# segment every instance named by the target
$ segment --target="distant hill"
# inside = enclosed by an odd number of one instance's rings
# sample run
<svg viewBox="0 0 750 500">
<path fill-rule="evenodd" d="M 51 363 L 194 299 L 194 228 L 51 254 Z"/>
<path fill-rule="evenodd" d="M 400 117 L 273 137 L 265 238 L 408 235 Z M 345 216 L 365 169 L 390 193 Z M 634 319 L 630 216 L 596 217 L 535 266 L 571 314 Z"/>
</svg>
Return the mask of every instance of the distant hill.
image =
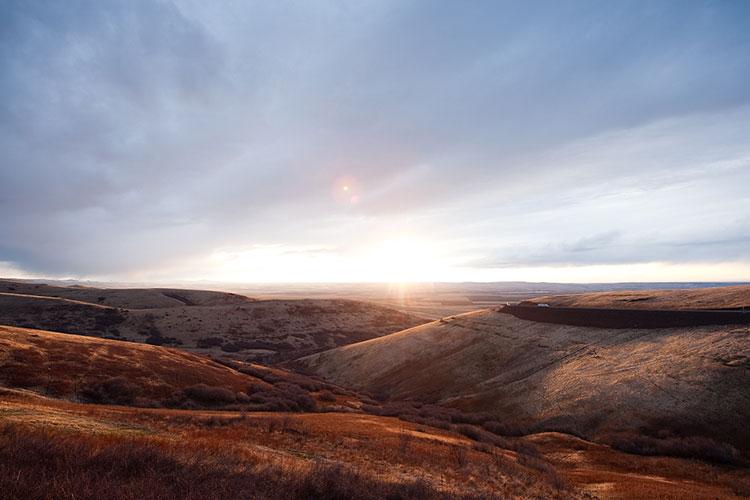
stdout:
<svg viewBox="0 0 750 500">
<path fill-rule="evenodd" d="M 242 305 L 254 300 L 239 294 L 213 291 L 158 288 L 98 288 L 78 285 L 68 286 L 57 286 L 39 283 L 32 283 L 20 281 L 0 280 L 0 292 L 51 297 L 55 297 L 120 308 L 135 309 L 147 309 L 194 306 Z"/>
<path fill-rule="evenodd" d="M 698 289 L 646 290 L 635 290 L 558 295 L 537 297 L 529 300 L 538 303 L 546 303 L 551 306 L 566 307 L 580 307 L 634 309 L 737 309 L 746 308 L 750 310 L 750 286 L 746 285 Z"/>
<path fill-rule="evenodd" d="M 412 399 L 443 404 L 471 411 L 489 412 L 505 420 L 511 430 L 558 430 L 603 441 L 617 433 L 705 436 L 750 451 L 750 395 L 747 390 L 750 374 L 750 327 L 722 326 L 657 329 L 609 329 L 535 323 L 489 309 L 451 317 L 380 338 L 316 354 L 297 361 L 298 365 L 332 381 L 397 399 Z M 725 301 L 710 293 L 711 301 L 694 298 L 694 304 L 735 305 L 742 300 Z M 677 299 L 663 296 L 662 302 L 677 305 Z M 555 298 L 546 297 L 545 302 L 555 303 Z"/>
<path fill-rule="evenodd" d="M 0 324 L 92 336 L 174 346 L 207 354 L 268 362 L 280 361 L 392 333 L 428 321 L 387 307 L 362 302 L 340 299 L 254 300 L 240 295 L 208 291 L 159 289 L 103 289 L 53 286 L 0 281 L 0 310 Z"/>
</svg>

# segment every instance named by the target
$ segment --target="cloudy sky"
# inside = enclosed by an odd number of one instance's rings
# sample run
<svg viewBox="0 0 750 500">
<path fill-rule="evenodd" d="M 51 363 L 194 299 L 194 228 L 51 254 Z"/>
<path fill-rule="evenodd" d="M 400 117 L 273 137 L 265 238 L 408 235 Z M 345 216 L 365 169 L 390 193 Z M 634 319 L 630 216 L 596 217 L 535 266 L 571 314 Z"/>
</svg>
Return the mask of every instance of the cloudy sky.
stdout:
<svg viewBox="0 0 750 500">
<path fill-rule="evenodd" d="M 0 275 L 137 280 L 308 281 L 457 281 L 529 280 L 540 281 L 750 280 L 750 3 L 743 1 L 590 1 L 548 2 L 367 0 L 363 1 L 64 1 L 0 1 Z"/>
</svg>

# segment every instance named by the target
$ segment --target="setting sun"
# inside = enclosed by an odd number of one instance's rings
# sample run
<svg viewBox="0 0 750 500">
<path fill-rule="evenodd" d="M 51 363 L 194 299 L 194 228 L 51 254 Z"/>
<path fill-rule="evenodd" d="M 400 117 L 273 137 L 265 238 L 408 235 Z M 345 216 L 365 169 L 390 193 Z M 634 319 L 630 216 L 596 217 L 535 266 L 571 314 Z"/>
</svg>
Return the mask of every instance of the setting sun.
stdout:
<svg viewBox="0 0 750 500">
<path fill-rule="evenodd" d="M 401 237 L 387 240 L 375 245 L 372 251 L 363 258 L 362 267 L 369 270 L 373 280 L 396 283 L 420 281 L 428 280 L 430 276 L 444 267 L 438 260 L 434 254 L 434 246 L 422 240 L 406 237 Z"/>
</svg>

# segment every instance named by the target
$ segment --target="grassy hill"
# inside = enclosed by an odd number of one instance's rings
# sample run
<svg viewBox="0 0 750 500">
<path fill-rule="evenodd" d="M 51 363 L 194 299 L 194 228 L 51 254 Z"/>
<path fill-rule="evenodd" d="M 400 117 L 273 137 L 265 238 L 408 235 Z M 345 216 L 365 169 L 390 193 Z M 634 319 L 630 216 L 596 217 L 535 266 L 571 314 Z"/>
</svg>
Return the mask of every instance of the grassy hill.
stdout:
<svg viewBox="0 0 750 500">
<path fill-rule="evenodd" d="M 176 349 L 35 330 L 0 326 L 0 464 L 0 486 L 5 498 L 64 496 L 96 499 L 99 490 L 120 491 L 124 498 L 239 498 L 250 494 L 255 498 L 349 498 L 493 498 L 522 495 L 575 498 L 583 496 L 560 479 L 552 465 L 537 454 L 520 456 L 518 452 L 487 445 L 479 449 L 472 440 L 455 432 L 362 413 L 357 394 L 281 369 L 237 363 L 227 366 Z M 466 484 L 461 475 L 471 469 L 478 478 Z M 393 460 L 399 464 L 400 472 L 394 475 Z"/>
<path fill-rule="evenodd" d="M 0 281 L 0 305 L 0 324 L 93 336 L 175 346 L 206 354 L 269 362 L 287 359 L 388 334 L 427 321 L 415 316 L 369 303 L 337 299 L 255 301 L 244 296 L 208 291 L 152 289 L 100 289 L 76 287 L 61 287 Z"/>
<path fill-rule="evenodd" d="M 671 290 L 642 290 L 571 294 L 537 297 L 529 300 L 533 302 L 546 303 L 551 306 L 568 307 L 614 308 L 625 309 L 733 309 L 750 308 L 750 286 L 743 285 L 725 287 Z"/>
<path fill-rule="evenodd" d="M 236 363 L 226 366 L 175 349 L 27 329 L 0 327 L 0 464 L 0 491 L 9 499 L 63 497 L 99 499 L 103 490 L 120 498 L 292 498 L 407 498 L 411 499 L 572 498 L 683 498 L 687 497 L 734 498 L 750 490 L 743 471 L 673 458 L 633 456 L 563 434 L 543 432 L 521 440 L 491 440 L 476 427 L 464 425 L 431 426 L 362 412 L 360 396 L 286 370 Z M 275 390 L 279 397 L 298 398 L 300 389 L 318 402 L 314 409 L 255 411 L 252 400 L 230 402 L 221 398 L 243 392 L 251 398 Z M 105 387 L 104 398 L 121 395 L 129 389 L 150 400 L 152 408 L 137 407 L 144 400 L 92 400 L 91 383 L 123 378 L 130 384 Z M 156 404 L 164 397 L 176 406 L 167 409 Z M 197 381 L 213 390 L 195 391 Z M 173 390 L 190 401 L 169 397 Z M 238 402 L 245 410 L 230 410 Z"/>
<path fill-rule="evenodd" d="M 56 286 L 52 285 L 0 279 L 0 292 L 8 293 L 61 298 L 119 308 L 138 309 L 165 308 L 187 306 L 209 306 L 245 304 L 254 300 L 245 296 L 231 293 L 202 290 L 147 288 L 143 289 L 136 288 L 114 289 L 79 286 Z"/>
<path fill-rule="evenodd" d="M 336 383 L 370 391 L 394 399 L 409 399 L 437 403 L 476 412 L 489 412 L 507 423 L 508 432 L 557 430 L 604 442 L 623 442 L 630 436 L 651 436 L 664 442 L 703 436 L 746 452 L 750 449 L 750 431 L 744 423 L 750 419 L 750 396 L 746 390 L 750 371 L 750 327 L 717 326 L 661 329 L 603 329 L 539 323 L 523 320 L 490 309 L 447 318 L 383 337 L 309 356 L 298 361 L 298 365 Z"/>
</svg>

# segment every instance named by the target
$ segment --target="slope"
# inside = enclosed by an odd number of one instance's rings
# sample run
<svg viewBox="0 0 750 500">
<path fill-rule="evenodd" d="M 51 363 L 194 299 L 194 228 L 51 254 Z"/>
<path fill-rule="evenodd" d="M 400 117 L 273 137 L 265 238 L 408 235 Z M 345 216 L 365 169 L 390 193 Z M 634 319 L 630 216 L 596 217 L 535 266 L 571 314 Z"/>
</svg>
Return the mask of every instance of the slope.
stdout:
<svg viewBox="0 0 750 500">
<path fill-rule="evenodd" d="M 529 300 L 538 303 L 546 303 L 551 306 L 566 307 L 614 308 L 627 309 L 735 309 L 750 308 L 750 286 L 743 285 L 725 287 L 671 290 L 644 290 L 622 291 L 560 295 L 539 297 Z"/>
<path fill-rule="evenodd" d="M 746 450 L 750 449 L 750 431 L 744 423 L 750 419 L 750 394 L 746 391 L 750 376 L 750 327 L 707 327 L 660 329 L 606 329 L 536 323 L 488 309 L 448 318 L 380 338 L 313 355 L 297 361 L 297 365 L 334 382 L 374 392 L 393 399 L 411 399 L 453 406 L 465 410 L 491 413 L 506 421 L 510 430 L 559 430 L 588 438 L 607 440 L 615 433 L 705 436 Z"/>
<path fill-rule="evenodd" d="M 116 299 L 93 303 L 61 296 L 79 296 L 76 288 L 71 291 L 63 287 L 29 288 L 38 286 L 23 284 L 22 291 L 55 292 L 55 296 L 33 295 L 29 293 L 0 292 L 0 324 L 84 335 L 176 346 L 215 356 L 227 356 L 248 360 L 274 362 L 380 336 L 422 323 L 426 320 L 381 306 L 361 302 L 338 299 L 254 301 L 243 297 L 215 292 L 179 291 L 179 295 L 161 290 L 116 290 Z M 137 304 L 140 308 L 113 307 L 105 303 Z M 179 298 L 179 305 L 171 303 L 163 307 L 165 301 L 175 301 Z M 87 289 L 87 294 L 80 298 L 91 298 L 92 289 Z M 6 281 L 4 287 L 15 287 Z"/>
</svg>

